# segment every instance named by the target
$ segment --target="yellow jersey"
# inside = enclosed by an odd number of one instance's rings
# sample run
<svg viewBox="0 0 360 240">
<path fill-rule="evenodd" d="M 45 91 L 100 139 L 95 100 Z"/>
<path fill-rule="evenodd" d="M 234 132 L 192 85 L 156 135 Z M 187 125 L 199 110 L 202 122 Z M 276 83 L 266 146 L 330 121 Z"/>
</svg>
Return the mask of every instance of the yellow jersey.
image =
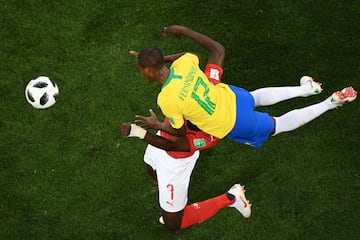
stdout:
<svg viewBox="0 0 360 240">
<path fill-rule="evenodd" d="M 184 123 L 184 118 L 192 122 L 205 132 L 219 138 L 223 138 L 231 131 L 235 124 L 236 116 L 236 97 L 234 93 L 227 84 L 220 83 L 215 86 L 209 81 L 204 73 L 199 67 L 199 60 L 197 56 L 190 53 L 186 53 L 171 64 L 169 77 L 163 85 L 161 91 L 158 96 L 157 102 L 163 113 L 169 120 L 172 127 L 179 129 Z"/>
</svg>

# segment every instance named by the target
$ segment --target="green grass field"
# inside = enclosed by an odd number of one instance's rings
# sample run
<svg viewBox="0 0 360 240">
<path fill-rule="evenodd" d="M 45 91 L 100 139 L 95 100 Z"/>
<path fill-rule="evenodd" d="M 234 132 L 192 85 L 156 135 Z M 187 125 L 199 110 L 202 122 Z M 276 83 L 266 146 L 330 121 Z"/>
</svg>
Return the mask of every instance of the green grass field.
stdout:
<svg viewBox="0 0 360 240">
<path fill-rule="evenodd" d="M 321 95 L 293 100 L 259 110 L 276 116 L 293 109 L 316 103 L 349 84 L 360 90 L 360 2 L 355 0 L 305 1 L 271 1 L 205 0 L 198 3 L 189 0 L 175 1 L 110 0 L 8 1 L 0 1 L 0 117 L 0 240 L 25 239 L 184 239 L 274 239 L 360 239 L 360 100 L 327 113 L 301 129 L 272 138 L 259 150 L 224 139 L 216 148 L 204 151 L 193 173 L 188 202 L 201 201 L 225 192 L 230 186 L 239 181 L 247 186 L 247 195 L 253 204 L 253 216 L 246 220 L 233 209 L 225 208 L 210 220 L 181 232 L 170 232 L 157 223 L 160 212 L 158 205 L 156 188 L 144 170 L 142 157 L 146 145 L 141 140 L 124 138 L 119 131 L 120 123 L 134 119 L 135 114 L 147 115 L 149 107 L 161 114 L 156 105 L 156 98 L 161 86 L 148 83 L 137 70 L 136 60 L 127 52 L 153 46 L 161 48 L 165 54 L 187 51 L 201 52 L 205 63 L 207 58 L 206 52 L 190 40 L 161 36 L 162 27 L 173 24 L 186 25 L 221 42 L 227 49 L 223 81 L 252 90 L 266 86 L 297 85 L 301 75 L 311 75 L 323 84 L 324 90 Z M 27 81 L 44 74 L 57 82 L 60 89 L 59 99 L 55 106 L 46 110 L 36 110 L 25 101 L 24 91 Z"/>
</svg>

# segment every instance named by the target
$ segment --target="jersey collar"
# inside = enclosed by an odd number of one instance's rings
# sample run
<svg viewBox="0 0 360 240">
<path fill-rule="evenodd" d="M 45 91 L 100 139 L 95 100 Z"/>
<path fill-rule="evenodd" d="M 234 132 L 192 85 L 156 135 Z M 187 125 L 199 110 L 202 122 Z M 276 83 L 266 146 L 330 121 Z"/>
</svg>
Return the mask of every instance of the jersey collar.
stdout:
<svg viewBox="0 0 360 240">
<path fill-rule="evenodd" d="M 162 86 L 162 89 L 166 87 L 171 81 L 173 79 L 182 79 L 182 76 L 180 75 L 176 75 L 174 72 L 174 68 L 171 67 L 169 73 L 169 75 L 167 79 Z"/>
</svg>

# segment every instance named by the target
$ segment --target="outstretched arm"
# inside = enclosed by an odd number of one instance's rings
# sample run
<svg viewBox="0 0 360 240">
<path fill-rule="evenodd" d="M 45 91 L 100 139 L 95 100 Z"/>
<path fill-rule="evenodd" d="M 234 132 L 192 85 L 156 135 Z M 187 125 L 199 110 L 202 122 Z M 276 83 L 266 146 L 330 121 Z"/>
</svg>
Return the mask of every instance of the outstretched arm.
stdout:
<svg viewBox="0 0 360 240">
<path fill-rule="evenodd" d="M 136 115 L 136 118 L 135 123 L 139 125 L 145 129 L 150 129 L 148 128 L 159 130 L 167 133 L 173 136 L 181 137 L 185 137 L 186 135 L 186 127 L 184 123 L 181 128 L 177 129 L 171 127 L 171 125 L 159 121 L 155 113 L 152 109 L 149 109 L 150 115 L 149 117 L 142 116 L 140 115 Z"/>
<path fill-rule="evenodd" d="M 171 63 L 186 53 L 184 52 L 180 52 L 182 53 L 173 54 L 164 56 L 164 62 L 169 62 Z M 137 57 L 139 54 L 139 52 L 133 50 L 132 49 L 129 53 L 134 56 Z M 199 56 L 197 57 L 201 58 L 199 57 L 201 56 L 196 53 L 193 53 Z"/>
<path fill-rule="evenodd" d="M 222 67 L 224 63 L 225 55 L 225 48 L 218 42 L 203 34 L 197 32 L 187 27 L 176 25 L 170 25 L 172 26 L 165 27 L 163 33 L 164 36 L 168 35 L 166 34 L 171 34 L 177 37 L 184 36 L 189 38 L 193 40 L 199 44 L 201 46 L 207 50 L 208 50 L 210 55 L 208 60 L 208 64 L 214 64 L 218 65 Z"/>
<path fill-rule="evenodd" d="M 225 56 L 225 49 L 223 45 L 207 36 L 191 29 L 190 28 L 178 25 L 170 25 L 172 26 L 165 27 L 163 31 L 164 36 L 171 34 L 174 36 L 179 37 L 184 36 L 189 38 L 193 40 L 208 51 L 210 55 L 208 59 L 208 64 L 215 64 L 223 67 Z M 169 55 L 164 56 L 164 62 L 172 62 L 182 56 L 185 52 Z M 130 54 L 136 57 L 140 54 L 136 51 L 130 50 Z M 194 53 L 195 54 L 200 58 L 200 54 Z"/>
<path fill-rule="evenodd" d="M 160 136 L 154 134 L 140 127 L 135 124 L 128 122 L 127 123 L 123 123 L 121 126 L 121 131 L 125 136 L 132 137 L 137 137 L 154 146 L 162 149 L 166 151 L 177 151 L 186 152 L 190 151 L 190 148 L 187 137 L 173 138 L 170 140 Z"/>
<path fill-rule="evenodd" d="M 164 60 L 165 62 L 169 62 L 171 63 L 180 57 L 185 54 L 185 52 L 181 52 L 183 53 L 180 53 L 169 55 L 164 56 Z"/>
</svg>

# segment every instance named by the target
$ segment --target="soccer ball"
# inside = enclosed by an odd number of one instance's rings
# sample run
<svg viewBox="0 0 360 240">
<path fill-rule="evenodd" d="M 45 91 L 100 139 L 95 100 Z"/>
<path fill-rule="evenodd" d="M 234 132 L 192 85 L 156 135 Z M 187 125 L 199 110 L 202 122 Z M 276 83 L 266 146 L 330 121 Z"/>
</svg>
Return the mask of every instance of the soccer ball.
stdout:
<svg viewBox="0 0 360 240">
<path fill-rule="evenodd" d="M 56 83 L 49 79 L 48 77 L 44 76 L 39 76 L 39 77 L 30 81 L 29 82 L 26 87 L 25 92 L 26 99 L 34 108 L 39 109 L 43 109 L 48 108 L 54 105 L 56 102 L 59 92 L 58 85 L 57 87 Z"/>
</svg>

